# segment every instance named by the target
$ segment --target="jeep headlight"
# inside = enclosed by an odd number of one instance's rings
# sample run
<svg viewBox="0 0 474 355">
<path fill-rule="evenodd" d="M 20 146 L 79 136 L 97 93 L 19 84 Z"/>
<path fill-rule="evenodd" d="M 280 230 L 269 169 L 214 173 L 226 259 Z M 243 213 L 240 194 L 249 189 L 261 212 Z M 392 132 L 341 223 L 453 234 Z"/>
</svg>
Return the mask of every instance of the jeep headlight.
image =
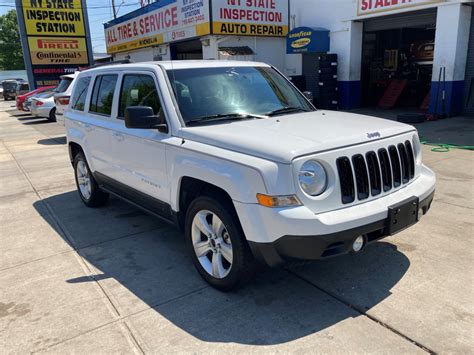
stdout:
<svg viewBox="0 0 474 355">
<path fill-rule="evenodd" d="M 323 166 L 318 162 L 314 160 L 309 160 L 303 164 L 298 174 L 298 179 L 300 186 L 303 191 L 309 195 L 313 196 L 317 196 L 321 194 L 325 191 L 327 184 L 327 175 L 325 170 Z"/>
</svg>

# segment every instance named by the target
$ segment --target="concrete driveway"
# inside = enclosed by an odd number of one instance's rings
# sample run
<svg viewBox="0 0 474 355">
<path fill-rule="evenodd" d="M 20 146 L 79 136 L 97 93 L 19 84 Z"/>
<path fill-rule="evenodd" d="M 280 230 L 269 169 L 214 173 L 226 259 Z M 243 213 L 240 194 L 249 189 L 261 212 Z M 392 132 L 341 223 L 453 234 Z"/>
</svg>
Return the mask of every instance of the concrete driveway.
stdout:
<svg viewBox="0 0 474 355">
<path fill-rule="evenodd" d="M 9 110 L 11 104 L 0 101 L 0 348 L 3 353 L 43 352 L 110 353 L 114 352 L 161 353 L 191 352 L 195 353 L 252 352 L 409 353 L 440 352 L 472 353 L 474 345 L 473 212 L 474 153 L 467 151 L 436 153 L 424 148 L 424 160 L 437 174 L 439 180 L 437 192 L 431 211 L 419 224 L 407 231 L 372 245 L 359 254 L 310 263 L 295 263 L 279 269 L 261 268 L 255 281 L 236 293 L 221 293 L 207 286 L 194 270 L 179 231 L 114 198 L 104 208 L 90 209 L 83 206 L 75 190 L 73 172 L 69 162 L 63 128 L 57 124 Z"/>
</svg>

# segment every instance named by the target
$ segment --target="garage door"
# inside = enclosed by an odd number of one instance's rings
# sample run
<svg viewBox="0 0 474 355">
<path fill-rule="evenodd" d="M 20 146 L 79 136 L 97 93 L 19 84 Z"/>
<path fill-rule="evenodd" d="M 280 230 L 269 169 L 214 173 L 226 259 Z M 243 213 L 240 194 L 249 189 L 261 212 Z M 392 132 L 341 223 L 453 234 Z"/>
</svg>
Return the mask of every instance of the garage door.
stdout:
<svg viewBox="0 0 474 355">
<path fill-rule="evenodd" d="M 405 28 L 426 27 L 432 26 L 434 28 L 436 24 L 436 17 L 437 13 L 436 9 L 428 9 L 430 10 L 417 11 L 410 13 L 405 13 L 397 15 L 387 16 L 383 16 L 366 20 L 364 22 L 364 31 L 367 32 Z"/>
<path fill-rule="evenodd" d="M 474 8 L 471 17 L 471 24 L 469 46 L 468 53 L 466 70 L 465 79 L 465 100 L 464 111 L 467 113 L 474 114 Z"/>
</svg>

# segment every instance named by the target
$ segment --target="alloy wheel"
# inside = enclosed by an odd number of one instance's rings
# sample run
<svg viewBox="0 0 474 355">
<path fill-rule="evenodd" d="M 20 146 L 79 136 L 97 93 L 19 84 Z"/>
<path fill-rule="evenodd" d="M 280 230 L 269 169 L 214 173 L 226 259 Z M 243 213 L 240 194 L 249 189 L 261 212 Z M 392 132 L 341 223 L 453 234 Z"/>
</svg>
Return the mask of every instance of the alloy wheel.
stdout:
<svg viewBox="0 0 474 355">
<path fill-rule="evenodd" d="M 92 186 L 88 168 L 86 164 L 83 160 L 79 160 L 77 164 L 76 171 L 77 176 L 77 180 L 79 187 L 80 192 L 83 197 L 88 201 L 91 197 L 91 192 Z"/>
<path fill-rule="evenodd" d="M 191 230 L 193 249 L 201 265 L 207 273 L 215 278 L 220 279 L 225 278 L 229 273 L 231 269 L 233 260 L 233 252 L 232 245 L 229 234 L 226 227 L 219 217 L 213 212 L 206 210 L 200 210 L 194 217 Z"/>
</svg>

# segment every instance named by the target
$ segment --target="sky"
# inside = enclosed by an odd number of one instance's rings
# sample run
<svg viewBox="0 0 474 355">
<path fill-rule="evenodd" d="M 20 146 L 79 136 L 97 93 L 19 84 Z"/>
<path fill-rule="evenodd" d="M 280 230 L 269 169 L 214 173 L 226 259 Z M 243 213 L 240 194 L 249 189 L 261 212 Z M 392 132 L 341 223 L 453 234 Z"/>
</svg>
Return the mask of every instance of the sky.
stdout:
<svg viewBox="0 0 474 355">
<path fill-rule="evenodd" d="M 103 23 L 113 19 L 113 13 L 111 4 L 111 0 L 86 0 L 86 4 L 89 18 L 89 22 L 93 51 L 97 53 L 105 53 L 106 51 Z M 116 6 L 118 10 L 118 16 L 120 16 L 130 12 L 140 7 L 140 0 L 115 0 Z M 4 14 L 10 10 L 15 8 L 15 0 L 0 0 L 0 15 Z"/>
</svg>

